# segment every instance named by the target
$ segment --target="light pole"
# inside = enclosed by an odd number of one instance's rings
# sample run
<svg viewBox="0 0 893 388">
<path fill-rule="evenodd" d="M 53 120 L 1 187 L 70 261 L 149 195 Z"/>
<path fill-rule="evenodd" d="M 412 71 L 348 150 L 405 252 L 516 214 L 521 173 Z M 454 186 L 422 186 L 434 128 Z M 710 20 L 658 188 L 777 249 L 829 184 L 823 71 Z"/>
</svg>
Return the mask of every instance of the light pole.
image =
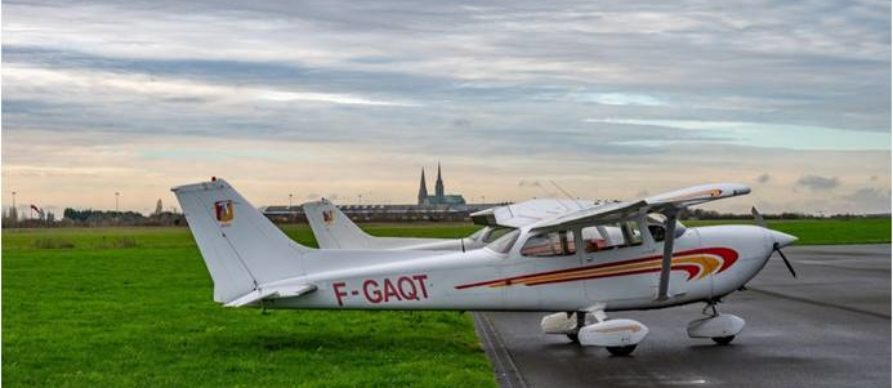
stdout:
<svg viewBox="0 0 893 388">
<path fill-rule="evenodd" d="M 16 206 L 16 192 L 12 190 L 12 210 L 11 212 L 13 216 L 13 220 L 12 221 L 14 226 L 17 222 L 17 218 L 18 218 Z"/>
<path fill-rule="evenodd" d="M 119 192 L 115 192 L 115 211 L 116 213 L 119 212 L 119 197 L 120 193 Z"/>
<path fill-rule="evenodd" d="M 289 199 L 289 209 L 291 209 L 292 205 L 293 194 L 291 193 L 288 195 Z"/>
</svg>

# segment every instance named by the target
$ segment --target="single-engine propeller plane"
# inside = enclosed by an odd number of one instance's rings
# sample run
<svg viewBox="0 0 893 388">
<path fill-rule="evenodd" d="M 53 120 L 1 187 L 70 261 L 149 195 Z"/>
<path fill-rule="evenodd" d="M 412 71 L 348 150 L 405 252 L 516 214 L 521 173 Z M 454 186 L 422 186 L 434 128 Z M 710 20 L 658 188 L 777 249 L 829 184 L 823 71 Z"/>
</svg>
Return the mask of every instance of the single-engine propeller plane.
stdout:
<svg viewBox="0 0 893 388">
<path fill-rule="evenodd" d="M 584 346 L 602 346 L 615 355 L 629 355 L 646 336 L 649 328 L 633 319 L 607 319 L 607 312 L 664 308 L 693 303 L 706 303 L 705 316 L 688 323 L 687 332 L 691 338 L 710 338 L 721 344 L 729 343 L 744 327 L 744 319 L 717 311 L 716 304 L 725 296 L 741 288 L 761 270 L 773 253 L 794 242 L 796 237 L 768 229 L 754 208 L 758 225 L 736 225 L 687 228 L 677 221 L 678 211 L 693 205 L 750 193 L 749 187 L 738 184 L 713 184 L 693 187 L 631 202 L 610 203 L 572 211 L 515 228 L 481 249 L 458 251 L 363 249 L 314 250 L 295 243 L 221 178 L 173 188 L 214 283 L 214 300 L 228 307 L 260 307 L 270 309 L 397 309 L 495 311 L 554 311 L 540 322 L 544 333 L 565 335 Z"/>
</svg>

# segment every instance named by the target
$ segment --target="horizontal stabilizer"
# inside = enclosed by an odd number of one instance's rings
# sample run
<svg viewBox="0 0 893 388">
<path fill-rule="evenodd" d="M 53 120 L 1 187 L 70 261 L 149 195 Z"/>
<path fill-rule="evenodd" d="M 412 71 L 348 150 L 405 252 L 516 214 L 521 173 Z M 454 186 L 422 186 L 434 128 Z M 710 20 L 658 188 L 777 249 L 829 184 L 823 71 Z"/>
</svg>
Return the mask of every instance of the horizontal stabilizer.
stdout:
<svg viewBox="0 0 893 388">
<path fill-rule="evenodd" d="M 318 288 L 310 283 L 305 285 L 283 286 L 276 286 L 265 288 L 259 288 L 224 305 L 226 307 L 241 307 L 258 303 L 263 300 L 287 298 L 298 297 L 314 291 Z"/>
</svg>

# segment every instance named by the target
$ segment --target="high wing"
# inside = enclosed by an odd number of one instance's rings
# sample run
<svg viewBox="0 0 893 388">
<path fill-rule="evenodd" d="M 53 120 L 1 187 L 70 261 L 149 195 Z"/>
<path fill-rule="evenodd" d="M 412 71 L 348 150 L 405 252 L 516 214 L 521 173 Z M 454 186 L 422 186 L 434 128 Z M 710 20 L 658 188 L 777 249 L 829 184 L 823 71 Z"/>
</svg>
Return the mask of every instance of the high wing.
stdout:
<svg viewBox="0 0 893 388">
<path fill-rule="evenodd" d="M 572 212 L 536 223 L 531 227 L 531 231 L 540 231 L 555 230 L 582 224 L 603 223 L 612 223 L 632 218 L 640 212 L 649 212 L 670 213 L 682 208 L 715 200 L 748 194 L 751 188 L 741 184 L 726 183 L 695 186 L 654 196 L 634 202 L 617 202 Z"/>
<path fill-rule="evenodd" d="M 657 212 L 664 214 L 667 218 L 666 223 L 666 238 L 664 246 L 661 273 L 657 299 L 662 300 L 668 299 L 668 288 L 678 211 L 686 207 L 720 199 L 749 194 L 751 189 L 744 184 L 726 183 L 718 183 L 691 187 L 650 197 L 634 202 L 617 202 L 570 213 L 537 223 L 531 226 L 531 232 L 541 232 L 565 229 L 582 225 L 612 223 L 634 218 L 639 214 Z"/>
<path fill-rule="evenodd" d="M 575 212 L 592 208 L 598 206 L 597 202 L 591 201 L 564 199 L 535 199 L 519 203 L 496 207 L 473 213 L 469 216 L 475 224 L 493 226 L 499 226 L 517 228 L 525 226 L 571 212 Z"/>
</svg>

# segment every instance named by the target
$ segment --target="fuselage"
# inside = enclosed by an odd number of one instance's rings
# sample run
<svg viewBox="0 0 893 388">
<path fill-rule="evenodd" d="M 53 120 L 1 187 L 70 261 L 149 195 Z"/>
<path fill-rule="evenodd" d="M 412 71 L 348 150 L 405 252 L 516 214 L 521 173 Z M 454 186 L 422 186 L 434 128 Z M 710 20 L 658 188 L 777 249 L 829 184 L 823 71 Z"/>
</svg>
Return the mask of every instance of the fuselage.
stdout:
<svg viewBox="0 0 893 388">
<path fill-rule="evenodd" d="M 396 252 L 368 257 L 359 252 L 341 251 L 335 256 L 329 251 L 314 251 L 304 255 L 302 264 L 307 275 L 272 283 L 296 283 L 317 285 L 317 291 L 299 298 L 274 299 L 264 304 L 267 308 L 480 310 L 543 311 L 573 311 L 603 303 L 607 311 L 657 308 L 716 299 L 740 288 L 760 271 L 773 251 L 773 231 L 757 226 L 734 225 L 688 228 L 676 238 L 669 289 L 670 297 L 660 301 L 656 298 L 661 266 L 662 242 L 588 252 L 581 250 L 572 254 L 546 257 L 526 256 L 520 251 L 531 234 L 522 229 L 509 248 L 499 251 L 489 247 L 461 252 Z"/>
</svg>

